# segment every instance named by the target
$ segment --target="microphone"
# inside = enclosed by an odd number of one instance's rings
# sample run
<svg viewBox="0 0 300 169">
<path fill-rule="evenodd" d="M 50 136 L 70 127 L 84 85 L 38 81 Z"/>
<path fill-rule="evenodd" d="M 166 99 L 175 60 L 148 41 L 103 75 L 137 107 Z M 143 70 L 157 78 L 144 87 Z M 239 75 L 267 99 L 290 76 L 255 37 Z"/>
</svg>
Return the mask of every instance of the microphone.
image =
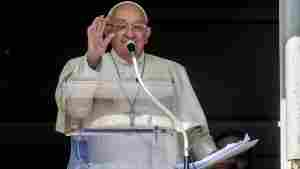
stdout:
<svg viewBox="0 0 300 169">
<path fill-rule="evenodd" d="M 127 48 L 129 52 L 132 57 L 135 57 L 135 42 L 131 40 L 128 40 L 127 43 Z"/>
</svg>

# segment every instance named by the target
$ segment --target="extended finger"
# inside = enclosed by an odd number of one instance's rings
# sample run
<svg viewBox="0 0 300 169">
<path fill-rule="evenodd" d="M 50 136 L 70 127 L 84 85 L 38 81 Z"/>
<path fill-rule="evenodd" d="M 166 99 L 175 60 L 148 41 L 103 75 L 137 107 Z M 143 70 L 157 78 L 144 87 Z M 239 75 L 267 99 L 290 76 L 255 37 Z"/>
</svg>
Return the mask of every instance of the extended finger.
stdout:
<svg viewBox="0 0 300 169">
<path fill-rule="evenodd" d="M 103 16 L 99 16 L 95 18 L 90 26 L 88 27 L 87 32 L 90 37 L 92 36 L 96 36 L 97 28 L 98 24 L 100 19 L 104 17 Z"/>
<path fill-rule="evenodd" d="M 106 25 L 107 19 L 105 18 L 101 18 L 100 20 L 99 18 L 98 28 L 97 29 L 98 37 L 103 37 L 103 35 Z"/>
<path fill-rule="evenodd" d="M 94 40 L 98 38 L 97 34 L 97 30 L 98 28 L 96 27 L 99 27 L 99 24 L 103 18 L 103 15 L 96 17 L 93 22 L 89 27 L 87 31 L 87 32 L 89 39 L 90 42 L 94 41 L 96 41 Z"/>
<path fill-rule="evenodd" d="M 101 24 L 101 19 L 102 21 L 104 16 L 102 15 L 99 16 L 94 19 L 93 25 L 94 23 L 96 27 L 97 32 Z"/>
<path fill-rule="evenodd" d="M 96 33 L 96 26 L 93 24 L 91 25 L 87 28 L 87 34 L 89 37 L 93 36 L 91 35 Z"/>
<path fill-rule="evenodd" d="M 96 26 L 95 25 L 91 25 L 88 29 L 87 32 L 88 38 L 88 42 L 91 46 L 94 42 L 95 44 L 96 37 L 97 39 L 96 30 Z"/>
</svg>

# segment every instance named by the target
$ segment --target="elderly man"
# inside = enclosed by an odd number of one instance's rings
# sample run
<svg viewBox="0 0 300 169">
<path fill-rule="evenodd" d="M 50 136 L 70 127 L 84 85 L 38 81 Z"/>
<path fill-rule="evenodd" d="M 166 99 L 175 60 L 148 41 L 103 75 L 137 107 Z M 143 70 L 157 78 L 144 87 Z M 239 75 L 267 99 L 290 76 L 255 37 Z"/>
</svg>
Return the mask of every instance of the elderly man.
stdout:
<svg viewBox="0 0 300 169">
<path fill-rule="evenodd" d="M 167 129 L 165 133 L 119 133 L 108 133 L 91 136 L 71 136 L 72 149 L 68 168 L 73 169 L 80 167 L 109 168 L 124 169 L 156 169 L 160 168 L 169 169 L 174 168 L 175 164 L 183 162 L 182 137 L 176 132 L 172 132 L 172 126 L 169 118 L 152 101 L 145 93 L 136 81 L 136 78 L 132 64 L 132 60 L 127 48 L 127 42 L 132 40 L 135 44 L 137 62 L 143 80 L 153 94 L 164 105 L 173 112 L 176 117 L 180 120 L 188 133 L 191 153 L 194 160 L 200 160 L 217 149 L 210 135 L 205 115 L 191 85 L 184 67 L 178 63 L 149 54 L 144 52 L 144 47 L 148 42 L 152 30 L 148 25 L 148 16 L 143 8 L 135 2 L 125 1 L 116 5 L 111 9 L 106 17 L 102 16 L 97 17 L 87 29 L 88 41 L 88 49 L 85 55 L 68 61 L 60 76 L 56 92 L 56 99 L 58 107 L 58 113 L 56 125 L 56 130 L 65 134 L 71 131 L 74 126 L 79 126 L 83 128 L 107 128 L 128 129 L 137 128 L 150 129 L 155 127 Z M 68 112 L 72 99 L 68 99 L 65 84 L 72 81 L 88 81 L 103 82 L 93 96 L 98 95 L 90 102 L 86 102 L 88 108 L 76 113 Z M 113 49 L 107 51 L 109 44 Z"/>
</svg>

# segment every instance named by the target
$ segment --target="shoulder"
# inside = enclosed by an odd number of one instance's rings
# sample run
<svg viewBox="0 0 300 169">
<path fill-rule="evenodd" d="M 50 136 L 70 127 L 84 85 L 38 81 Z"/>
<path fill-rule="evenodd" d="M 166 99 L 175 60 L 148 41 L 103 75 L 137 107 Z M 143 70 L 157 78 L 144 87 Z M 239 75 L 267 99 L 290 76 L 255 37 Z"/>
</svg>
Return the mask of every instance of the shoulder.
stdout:
<svg viewBox="0 0 300 169">
<path fill-rule="evenodd" d="M 79 56 L 73 57 L 67 61 L 65 65 L 67 66 L 71 66 L 75 65 L 80 64 L 80 62 L 84 60 L 85 58 L 86 60 L 86 56 L 84 54 L 83 56 Z"/>
<path fill-rule="evenodd" d="M 67 69 L 69 69 L 73 68 L 80 63 L 80 59 L 81 61 L 84 56 L 75 56 L 77 57 L 72 57 L 65 61 L 65 63 L 63 65 L 63 71 Z"/>
<path fill-rule="evenodd" d="M 71 67 L 78 66 L 78 65 L 87 63 L 87 56 L 85 53 L 84 55 L 78 56 L 73 57 L 66 61 L 68 62 L 65 63 L 65 67 Z M 109 56 L 109 53 L 105 53 L 103 57 L 102 55 L 103 60 Z"/>
<path fill-rule="evenodd" d="M 145 55 L 150 62 L 151 63 L 155 65 L 166 66 L 170 69 L 181 70 L 185 70 L 185 67 L 181 64 L 175 61 L 161 57 L 156 55 L 145 53 Z"/>
</svg>

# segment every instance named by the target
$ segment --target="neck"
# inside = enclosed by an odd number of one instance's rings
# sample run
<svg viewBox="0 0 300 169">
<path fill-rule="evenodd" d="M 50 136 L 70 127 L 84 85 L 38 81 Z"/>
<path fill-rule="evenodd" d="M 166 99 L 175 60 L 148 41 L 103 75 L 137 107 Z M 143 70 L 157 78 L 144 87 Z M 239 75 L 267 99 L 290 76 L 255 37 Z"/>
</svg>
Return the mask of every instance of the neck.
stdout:
<svg viewBox="0 0 300 169">
<path fill-rule="evenodd" d="M 120 57 L 124 60 L 129 64 L 133 64 L 133 62 L 131 56 L 127 55 L 126 56 L 122 55 L 119 55 L 119 57 Z"/>
<path fill-rule="evenodd" d="M 129 64 L 133 64 L 132 58 L 129 53 L 123 53 L 125 54 L 119 53 L 115 50 L 115 52 L 117 55 L 119 57 L 127 63 Z M 141 55 L 140 53 L 137 53 L 136 56 L 137 60 Z"/>
</svg>

